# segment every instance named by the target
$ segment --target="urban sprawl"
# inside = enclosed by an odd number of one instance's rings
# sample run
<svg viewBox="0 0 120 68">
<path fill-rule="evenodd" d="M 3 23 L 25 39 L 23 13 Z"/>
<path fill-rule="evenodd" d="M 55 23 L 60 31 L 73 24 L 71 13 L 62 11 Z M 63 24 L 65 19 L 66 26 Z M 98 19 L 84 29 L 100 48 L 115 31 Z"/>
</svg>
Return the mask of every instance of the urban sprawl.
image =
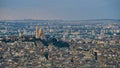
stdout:
<svg viewBox="0 0 120 68">
<path fill-rule="evenodd" d="M 0 68 L 120 68 L 120 21 L 108 20 L 82 21 L 73 21 L 53 20 L 37 20 L 39 21 L 31 20 L 15 20 L 11 21 L 0 21 Z"/>
</svg>

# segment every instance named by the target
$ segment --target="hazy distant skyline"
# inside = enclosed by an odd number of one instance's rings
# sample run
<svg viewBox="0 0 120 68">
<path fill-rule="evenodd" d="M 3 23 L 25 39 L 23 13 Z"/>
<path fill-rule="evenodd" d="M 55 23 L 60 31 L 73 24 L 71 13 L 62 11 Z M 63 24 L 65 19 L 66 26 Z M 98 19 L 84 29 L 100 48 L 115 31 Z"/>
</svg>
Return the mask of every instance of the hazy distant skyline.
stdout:
<svg viewBox="0 0 120 68">
<path fill-rule="evenodd" d="M 52 18 L 52 20 L 56 19 L 65 20 L 79 20 L 96 19 L 120 19 L 120 0 L 0 0 L 0 20 L 14 20 L 31 19 L 37 19 L 44 20 L 42 19 L 47 20 L 45 19 L 51 20 Z"/>
</svg>

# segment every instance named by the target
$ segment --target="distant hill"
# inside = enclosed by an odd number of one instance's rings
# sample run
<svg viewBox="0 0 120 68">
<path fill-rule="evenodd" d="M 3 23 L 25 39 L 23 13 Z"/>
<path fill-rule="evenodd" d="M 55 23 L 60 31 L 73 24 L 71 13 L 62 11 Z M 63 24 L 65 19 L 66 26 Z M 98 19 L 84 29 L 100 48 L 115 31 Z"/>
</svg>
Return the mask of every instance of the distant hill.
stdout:
<svg viewBox="0 0 120 68">
<path fill-rule="evenodd" d="M 97 23 L 120 23 L 120 19 L 97 19 L 83 20 L 35 20 L 29 19 L 26 19 L 22 20 L 5 20 L 1 22 L 8 22 L 13 23 L 11 22 L 22 23 L 56 23 L 57 21 L 57 24 L 64 24 L 62 23 L 67 24 L 90 24 L 94 23 L 92 24 Z"/>
</svg>

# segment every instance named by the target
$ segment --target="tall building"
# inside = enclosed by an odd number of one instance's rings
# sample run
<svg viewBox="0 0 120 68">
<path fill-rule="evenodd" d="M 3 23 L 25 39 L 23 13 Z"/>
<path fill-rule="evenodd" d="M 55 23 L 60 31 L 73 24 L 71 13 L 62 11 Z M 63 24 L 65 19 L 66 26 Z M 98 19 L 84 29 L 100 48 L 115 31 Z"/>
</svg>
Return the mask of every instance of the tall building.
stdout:
<svg viewBox="0 0 120 68">
<path fill-rule="evenodd" d="M 38 26 L 36 26 L 36 38 L 39 38 L 39 33 Z"/>
<path fill-rule="evenodd" d="M 37 25 L 36 28 L 36 38 L 40 38 L 43 39 L 44 38 L 44 34 L 41 26 L 39 30 Z"/>
<path fill-rule="evenodd" d="M 40 27 L 39 32 L 39 37 L 42 39 L 46 38 L 45 37 L 42 27 Z"/>
<path fill-rule="evenodd" d="M 22 34 L 20 30 L 19 28 L 18 31 L 18 36 L 21 37 L 22 35 Z"/>
<path fill-rule="evenodd" d="M 40 38 L 43 34 L 42 26 L 41 28 L 40 26 L 39 32 L 39 36 Z"/>
</svg>

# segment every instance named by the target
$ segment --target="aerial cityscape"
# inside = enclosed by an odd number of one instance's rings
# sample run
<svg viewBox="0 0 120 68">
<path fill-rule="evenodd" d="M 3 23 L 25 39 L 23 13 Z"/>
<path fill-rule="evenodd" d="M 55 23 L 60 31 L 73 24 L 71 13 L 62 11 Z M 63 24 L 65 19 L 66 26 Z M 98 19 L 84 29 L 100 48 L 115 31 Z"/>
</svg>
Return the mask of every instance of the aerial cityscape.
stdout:
<svg viewBox="0 0 120 68">
<path fill-rule="evenodd" d="M 120 20 L 105 20 L 78 21 L 66 21 L 43 20 L 37 20 L 39 21 L 31 20 L 23 20 L 21 21 L 1 21 L 0 24 L 0 61 L 1 61 L 0 65 L 2 68 L 5 67 L 10 67 L 14 68 L 18 67 L 25 68 L 37 67 L 46 68 L 44 67 L 51 68 L 73 68 L 82 67 L 80 68 L 94 67 L 98 68 L 98 67 L 102 68 L 106 67 L 113 68 L 119 68 L 120 66 Z M 92 21 L 92 23 L 87 24 L 84 22 L 90 22 Z M 35 23 L 38 22 L 40 23 Z"/>
<path fill-rule="evenodd" d="M 98 0 L 46 0 L 0 0 L 0 68 L 120 68 L 120 13 L 119 5 L 120 7 L 120 1 L 118 0 Z"/>
</svg>

